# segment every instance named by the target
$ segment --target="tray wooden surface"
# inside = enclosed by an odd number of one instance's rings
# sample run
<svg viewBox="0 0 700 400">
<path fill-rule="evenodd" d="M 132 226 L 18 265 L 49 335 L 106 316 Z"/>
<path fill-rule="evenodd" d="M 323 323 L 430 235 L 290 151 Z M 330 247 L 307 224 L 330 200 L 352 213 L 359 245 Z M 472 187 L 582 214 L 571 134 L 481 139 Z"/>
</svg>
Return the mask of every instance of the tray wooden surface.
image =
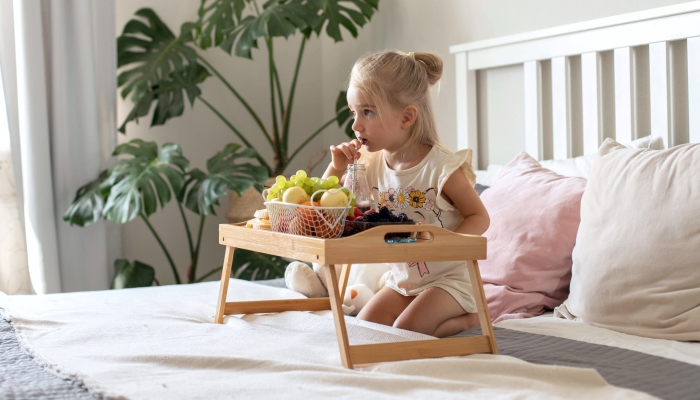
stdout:
<svg viewBox="0 0 700 400">
<path fill-rule="evenodd" d="M 486 238 L 481 236 L 460 234 L 432 225 L 390 225 L 374 227 L 349 237 L 329 239 L 303 236 L 266 230 L 246 228 L 244 222 L 235 224 L 219 224 L 219 244 L 310 262 L 316 262 L 322 264 L 366 263 L 427 261 L 482 260 L 486 258 Z M 419 232 L 415 243 L 387 243 L 384 239 L 386 234 L 396 232 Z"/>
</svg>

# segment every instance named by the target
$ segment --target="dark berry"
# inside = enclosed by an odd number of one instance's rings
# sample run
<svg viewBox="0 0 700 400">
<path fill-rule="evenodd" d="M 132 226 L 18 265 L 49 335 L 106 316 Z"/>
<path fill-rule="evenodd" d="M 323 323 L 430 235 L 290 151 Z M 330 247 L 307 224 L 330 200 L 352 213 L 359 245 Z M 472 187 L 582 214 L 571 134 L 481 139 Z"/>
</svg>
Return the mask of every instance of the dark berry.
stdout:
<svg viewBox="0 0 700 400">
<path fill-rule="evenodd" d="M 392 214 L 390 210 L 385 206 L 382 206 L 379 210 L 379 215 L 380 215 L 382 219 L 386 219 L 388 220 L 390 219 Z"/>
</svg>

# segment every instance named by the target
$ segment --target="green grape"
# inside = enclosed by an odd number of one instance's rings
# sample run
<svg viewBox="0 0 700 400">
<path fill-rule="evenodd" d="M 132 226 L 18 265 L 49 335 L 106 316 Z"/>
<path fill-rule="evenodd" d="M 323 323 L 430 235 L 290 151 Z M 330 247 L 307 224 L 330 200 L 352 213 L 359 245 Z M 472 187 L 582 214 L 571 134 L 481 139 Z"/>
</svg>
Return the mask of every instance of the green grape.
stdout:
<svg viewBox="0 0 700 400">
<path fill-rule="evenodd" d="M 276 195 L 275 194 L 269 193 L 267 196 L 267 200 L 268 202 L 271 201 L 276 198 Z"/>
<path fill-rule="evenodd" d="M 337 183 L 336 183 L 332 185 L 331 188 L 332 189 L 338 189 L 342 187 Z"/>
<path fill-rule="evenodd" d="M 339 181 L 338 177 L 334 176 L 329 176 L 327 179 L 331 184 L 332 185 L 338 184 L 339 182 Z"/>
<path fill-rule="evenodd" d="M 275 186 L 277 185 L 275 185 L 269 189 L 268 192 L 269 193 L 276 195 L 278 192 L 279 194 L 280 189 Z"/>
<path fill-rule="evenodd" d="M 304 185 L 304 181 L 301 179 L 297 179 L 294 183 L 295 186 L 299 187 L 303 187 Z"/>
<path fill-rule="evenodd" d="M 307 177 L 304 181 L 304 184 L 307 186 L 311 186 L 312 188 L 315 182 L 312 180 L 314 179 L 308 178 Z"/>
<path fill-rule="evenodd" d="M 313 192 L 312 193 L 312 188 L 307 186 L 305 187 L 304 188 L 305 192 L 310 196 Z"/>
<path fill-rule="evenodd" d="M 272 189 L 276 189 L 278 191 L 285 187 L 285 184 L 280 182 L 276 182 L 272 187 Z"/>
<path fill-rule="evenodd" d="M 322 180 L 321 185 L 322 188 L 327 190 L 328 189 L 329 189 L 332 184 L 326 179 L 324 180 Z"/>
<path fill-rule="evenodd" d="M 291 175 L 289 181 L 294 182 L 298 179 L 297 178 L 296 175 L 292 175 L 292 177 Z"/>
<path fill-rule="evenodd" d="M 281 183 L 279 182 L 283 183 L 287 181 L 286 180 L 285 176 L 281 175 L 278 175 L 276 178 L 276 182 Z"/>
<path fill-rule="evenodd" d="M 342 191 L 344 192 L 346 196 L 350 197 L 351 194 L 349 189 L 345 187 L 342 187 L 341 190 Z"/>
<path fill-rule="evenodd" d="M 307 178 L 307 173 L 304 171 L 302 170 L 298 170 L 296 174 L 297 179 L 299 179 L 303 180 Z"/>
<path fill-rule="evenodd" d="M 286 182 L 285 183 L 285 188 L 290 188 L 294 186 L 294 182 L 292 181 L 288 181 Z"/>
<path fill-rule="evenodd" d="M 281 189 L 278 194 L 278 197 L 281 199 L 282 198 L 284 193 L 287 189 L 285 188 L 283 189 Z"/>
<path fill-rule="evenodd" d="M 354 210 L 351 206 L 351 209 L 350 207 L 346 215 L 349 216 L 353 216 L 354 214 Z"/>
<path fill-rule="evenodd" d="M 356 198 L 353 196 L 350 200 L 350 206 L 353 207 L 356 205 Z M 351 209 L 352 211 L 352 208 Z"/>
</svg>

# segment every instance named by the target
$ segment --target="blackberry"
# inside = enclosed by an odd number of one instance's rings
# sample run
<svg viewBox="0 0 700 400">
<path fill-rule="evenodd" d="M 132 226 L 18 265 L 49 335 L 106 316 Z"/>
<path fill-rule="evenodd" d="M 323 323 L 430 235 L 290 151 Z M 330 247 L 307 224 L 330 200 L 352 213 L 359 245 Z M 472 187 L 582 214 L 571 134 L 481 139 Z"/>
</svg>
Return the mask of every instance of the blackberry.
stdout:
<svg viewBox="0 0 700 400">
<path fill-rule="evenodd" d="M 386 206 L 382 206 L 379 210 L 379 214 L 382 219 L 390 220 L 392 213 Z"/>
<path fill-rule="evenodd" d="M 396 222 L 404 223 L 410 221 L 408 217 L 405 213 L 398 213 L 400 214 L 396 215 Z"/>
<path fill-rule="evenodd" d="M 363 220 L 366 222 L 378 222 L 378 221 L 383 218 L 379 215 L 379 213 L 374 212 L 372 213 L 368 213 L 364 215 Z"/>
</svg>

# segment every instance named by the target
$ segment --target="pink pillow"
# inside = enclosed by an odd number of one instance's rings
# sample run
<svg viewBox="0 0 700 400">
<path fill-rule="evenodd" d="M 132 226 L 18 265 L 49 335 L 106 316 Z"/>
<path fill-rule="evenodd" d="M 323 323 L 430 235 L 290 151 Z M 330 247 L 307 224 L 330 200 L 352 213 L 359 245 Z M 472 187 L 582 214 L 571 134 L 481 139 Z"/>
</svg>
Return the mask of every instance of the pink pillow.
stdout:
<svg viewBox="0 0 700 400">
<path fill-rule="evenodd" d="M 481 198 L 490 215 L 491 223 L 484 236 L 488 238 L 487 259 L 479 263 L 491 317 L 496 322 L 507 319 L 533 317 L 559 305 L 568 297 L 572 263 L 572 254 L 580 221 L 580 205 L 586 182 L 584 178 L 565 177 L 542 167 L 538 162 L 523 151 L 503 168 L 496 183 L 483 193 Z"/>
</svg>

